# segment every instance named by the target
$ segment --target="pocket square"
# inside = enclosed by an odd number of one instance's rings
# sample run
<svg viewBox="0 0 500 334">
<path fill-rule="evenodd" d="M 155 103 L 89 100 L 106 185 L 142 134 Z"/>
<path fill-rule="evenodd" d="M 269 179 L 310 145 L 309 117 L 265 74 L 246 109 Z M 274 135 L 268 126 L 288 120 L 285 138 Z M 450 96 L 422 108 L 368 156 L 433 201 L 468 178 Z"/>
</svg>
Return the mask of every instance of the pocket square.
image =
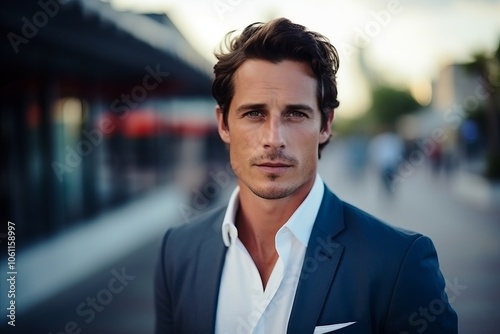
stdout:
<svg viewBox="0 0 500 334">
<path fill-rule="evenodd" d="M 332 332 L 346 327 L 356 323 L 357 322 L 345 322 L 347 323 L 332 324 L 330 325 L 316 326 L 313 334 L 320 334 Z"/>
</svg>

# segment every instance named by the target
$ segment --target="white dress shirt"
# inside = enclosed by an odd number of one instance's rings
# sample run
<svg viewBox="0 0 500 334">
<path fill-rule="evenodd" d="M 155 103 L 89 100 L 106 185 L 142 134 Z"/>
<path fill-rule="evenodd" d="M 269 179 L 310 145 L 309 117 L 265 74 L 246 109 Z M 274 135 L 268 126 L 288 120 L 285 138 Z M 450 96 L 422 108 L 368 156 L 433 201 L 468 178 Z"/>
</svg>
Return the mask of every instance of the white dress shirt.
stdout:
<svg viewBox="0 0 500 334">
<path fill-rule="evenodd" d="M 250 255 L 238 237 L 238 231 L 235 225 L 235 218 L 239 203 L 239 190 L 238 186 L 232 193 L 222 225 L 222 234 L 225 245 L 228 247 L 221 279 L 216 319 L 215 334 L 275 334 L 286 333 L 288 324 L 302 265 L 310 235 L 324 194 L 324 184 L 318 173 L 312 188 L 308 195 L 288 220 L 278 231 L 275 237 L 275 246 L 279 256 L 264 291 L 259 273 Z"/>
</svg>

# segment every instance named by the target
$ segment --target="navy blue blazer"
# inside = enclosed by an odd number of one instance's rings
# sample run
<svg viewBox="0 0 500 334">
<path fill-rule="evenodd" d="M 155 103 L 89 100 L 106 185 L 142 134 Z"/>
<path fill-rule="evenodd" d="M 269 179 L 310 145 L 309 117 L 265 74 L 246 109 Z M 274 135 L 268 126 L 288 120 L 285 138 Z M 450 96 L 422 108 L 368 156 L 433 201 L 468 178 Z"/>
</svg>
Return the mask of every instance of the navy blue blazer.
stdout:
<svg viewBox="0 0 500 334">
<path fill-rule="evenodd" d="M 316 326 L 353 322 L 354 324 L 334 331 L 339 334 L 390 333 L 398 334 L 417 333 L 439 334 L 458 333 L 457 316 L 449 304 L 445 289 L 445 281 L 440 271 L 436 251 L 430 239 L 420 234 L 393 227 L 342 201 L 325 187 L 325 193 L 309 241 L 288 325 L 288 334 L 312 334 Z M 197 334 L 214 333 L 220 281 L 226 252 L 221 233 L 221 227 L 226 207 L 199 216 L 192 222 L 168 230 L 163 240 L 155 278 L 156 333 Z"/>
</svg>

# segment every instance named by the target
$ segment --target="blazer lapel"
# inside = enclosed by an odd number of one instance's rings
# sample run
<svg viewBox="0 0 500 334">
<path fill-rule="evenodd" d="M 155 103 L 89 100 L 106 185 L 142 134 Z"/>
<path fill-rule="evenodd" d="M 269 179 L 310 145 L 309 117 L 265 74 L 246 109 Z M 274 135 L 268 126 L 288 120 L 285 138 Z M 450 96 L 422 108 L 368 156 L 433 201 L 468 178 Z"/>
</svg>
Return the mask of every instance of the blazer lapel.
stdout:
<svg viewBox="0 0 500 334">
<path fill-rule="evenodd" d="M 334 237 L 344 229 L 343 209 L 341 201 L 325 187 L 325 191 L 319 211 L 311 233 L 291 313 L 288 325 L 287 334 L 294 334 L 313 333 L 315 327 L 339 263 L 344 247 L 334 241 Z"/>
<path fill-rule="evenodd" d="M 196 289 L 196 295 L 199 299 L 196 303 L 190 302 L 194 309 L 192 314 L 196 317 L 195 321 L 197 325 L 197 333 L 213 333 L 215 330 L 215 323 L 221 275 L 227 249 L 223 242 L 221 234 L 221 224 L 225 210 L 222 210 L 222 215 L 218 218 L 214 219 L 215 223 L 211 224 L 211 228 L 206 239 L 200 247 L 199 263 L 193 289 Z"/>
</svg>

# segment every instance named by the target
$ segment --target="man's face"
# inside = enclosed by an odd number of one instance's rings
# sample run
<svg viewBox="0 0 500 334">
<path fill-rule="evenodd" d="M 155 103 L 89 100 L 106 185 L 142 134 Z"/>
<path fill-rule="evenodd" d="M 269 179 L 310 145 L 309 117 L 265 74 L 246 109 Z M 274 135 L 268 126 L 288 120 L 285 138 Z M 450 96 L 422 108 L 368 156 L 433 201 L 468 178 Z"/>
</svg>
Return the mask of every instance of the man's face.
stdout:
<svg viewBox="0 0 500 334">
<path fill-rule="evenodd" d="M 318 155 L 318 145 L 326 141 L 330 137 L 331 116 L 325 126 L 321 129 L 321 115 L 317 105 L 316 90 L 316 81 L 308 64 L 286 60 L 276 64 L 262 60 L 246 60 L 234 74 L 234 95 L 228 113 L 227 128 L 224 124 L 221 109 L 217 110 L 218 125 L 220 136 L 225 143 L 229 144 L 231 165 L 237 176 L 241 191 L 248 189 L 261 198 L 270 199 L 284 198 L 301 190 L 307 193 L 312 186 L 317 169 Z"/>
</svg>

